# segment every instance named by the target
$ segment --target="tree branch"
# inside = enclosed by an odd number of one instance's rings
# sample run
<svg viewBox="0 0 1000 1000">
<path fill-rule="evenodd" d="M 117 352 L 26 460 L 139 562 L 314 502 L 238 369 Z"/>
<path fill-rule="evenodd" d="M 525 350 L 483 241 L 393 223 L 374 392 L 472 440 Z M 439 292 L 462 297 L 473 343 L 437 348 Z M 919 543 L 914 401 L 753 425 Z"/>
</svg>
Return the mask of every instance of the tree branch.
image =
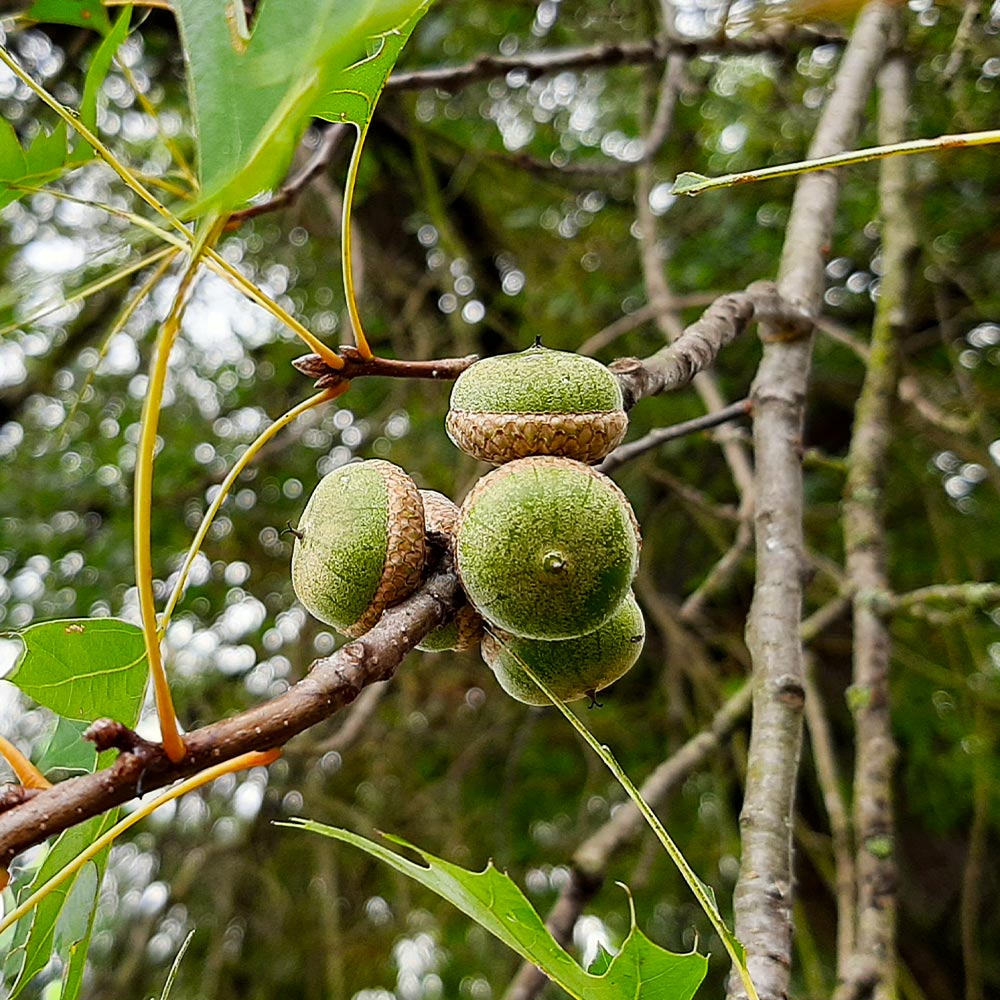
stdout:
<svg viewBox="0 0 1000 1000">
<path fill-rule="evenodd" d="M 456 574 L 446 565 L 434 572 L 414 595 L 399 605 L 388 610 L 378 624 L 361 638 L 351 641 L 329 657 L 314 661 L 309 674 L 280 696 L 244 712 L 183 735 L 187 754 L 174 765 L 157 743 L 134 747 L 104 770 L 63 781 L 0 814 L 0 867 L 7 867 L 14 855 L 76 824 L 147 792 L 252 750 L 265 750 L 283 746 L 288 740 L 350 704 L 368 684 L 391 677 L 404 657 L 420 640 L 459 606 L 460 590 Z"/>
<path fill-rule="evenodd" d="M 892 642 L 888 625 L 865 598 L 867 592 L 888 588 L 883 479 L 891 438 L 891 410 L 898 374 L 898 335 L 904 323 L 912 260 L 918 246 L 910 214 L 907 160 L 898 157 L 882 161 L 880 175 L 883 270 L 873 327 L 868 368 L 855 413 L 844 498 L 844 538 L 848 578 L 855 591 L 853 606 L 854 655 L 853 680 L 856 738 L 854 789 L 855 864 L 857 877 L 855 947 L 849 962 L 838 970 L 844 994 L 857 995 L 861 978 L 875 1000 L 895 996 L 897 881 L 892 803 L 892 780 L 896 750 L 892 734 L 889 679 Z M 886 64 L 880 75 L 879 130 L 881 143 L 902 142 L 909 108 L 907 68 L 898 55 Z"/>
<path fill-rule="evenodd" d="M 644 453 L 670 441 L 735 420 L 750 414 L 752 408 L 749 399 L 743 399 L 720 410 L 686 421 L 655 430 L 632 442 L 620 446 L 610 453 L 597 468 L 600 472 L 609 475 L 624 464 Z"/>
<path fill-rule="evenodd" d="M 838 771 L 834 740 L 821 696 L 815 681 L 815 658 L 809 655 L 806 662 L 805 685 L 806 694 L 805 715 L 815 769 L 826 810 L 830 828 L 835 872 L 834 885 L 837 909 L 837 937 L 836 941 L 837 969 L 844 969 L 854 949 L 854 920 L 856 896 L 855 874 L 849 813 L 845 802 Z"/>
<path fill-rule="evenodd" d="M 639 42 L 616 42 L 507 56 L 484 54 L 462 65 L 438 67 L 392 74 L 385 88 L 390 91 L 429 89 L 454 91 L 469 84 L 504 76 L 513 72 L 522 74 L 529 80 L 566 70 L 663 64 L 670 55 L 677 54 L 689 59 L 704 55 L 741 55 L 764 54 L 786 55 L 802 48 L 821 44 L 843 42 L 842 36 L 802 28 L 784 34 L 766 33 L 740 38 L 720 37 L 687 40 L 679 38 L 657 39 Z"/>
<path fill-rule="evenodd" d="M 801 744 L 804 694 L 800 627 L 803 562 L 801 435 L 812 340 L 778 322 L 763 323 L 764 354 L 753 386 L 756 471 L 756 534 L 757 580 L 747 626 L 747 642 L 753 661 L 755 691 L 745 797 L 740 819 L 743 853 L 734 898 L 736 935 L 746 948 L 748 968 L 762 1000 L 786 1000 L 792 959 L 792 824 L 795 788 Z M 801 176 L 796 188 L 778 274 L 777 290 L 807 316 L 817 313 L 824 286 L 824 265 L 840 186 L 834 171 Z M 888 10 L 877 2 L 862 10 L 836 76 L 834 91 L 822 115 L 808 153 L 810 159 L 850 148 L 855 143 L 859 119 L 887 43 Z M 729 997 L 746 996 L 738 977 L 730 976 Z"/>
<path fill-rule="evenodd" d="M 640 398 L 685 386 L 698 374 L 712 365 L 720 351 L 744 332 L 753 320 L 773 321 L 778 319 L 789 328 L 808 330 L 808 320 L 805 314 L 782 300 L 771 282 L 757 282 L 744 291 L 726 294 L 716 299 L 700 317 L 669 345 L 650 357 L 641 360 L 636 358 L 618 359 L 609 366 L 621 381 L 627 407 L 634 405 Z"/>
</svg>

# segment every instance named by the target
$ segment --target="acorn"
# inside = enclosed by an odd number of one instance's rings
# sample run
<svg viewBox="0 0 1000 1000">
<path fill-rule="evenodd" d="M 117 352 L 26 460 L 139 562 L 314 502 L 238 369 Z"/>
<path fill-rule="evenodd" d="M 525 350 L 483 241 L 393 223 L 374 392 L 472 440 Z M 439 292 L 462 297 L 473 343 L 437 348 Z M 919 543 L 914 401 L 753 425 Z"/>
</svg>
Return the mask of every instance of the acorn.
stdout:
<svg viewBox="0 0 1000 1000">
<path fill-rule="evenodd" d="M 420 493 L 412 479 L 400 468 L 384 460 L 370 460 L 343 466 L 321 479 L 308 501 L 295 533 L 291 570 L 293 588 L 299 600 L 312 615 L 353 639 L 372 628 L 387 607 L 406 598 L 418 587 L 426 558 L 424 511 Z"/>
<path fill-rule="evenodd" d="M 600 362 L 581 355 L 534 346 L 518 353 L 479 360 L 459 376 L 452 390 L 446 424 L 447 434 L 459 448 L 478 459 L 497 465 L 531 455 L 556 455 L 591 464 L 601 461 L 622 439 L 628 426 L 620 384 L 612 372 Z"/>
<path fill-rule="evenodd" d="M 417 645 L 417 649 L 427 652 L 438 652 L 450 650 L 463 651 L 476 647 L 483 635 L 483 620 L 475 609 L 467 604 L 460 608 L 451 620 L 431 632 Z M 455 530 L 459 516 L 459 508 L 452 500 L 437 491 L 420 490 L 425 516 L 425 528 L 427 536 L 438 541 L 453 551 Z"/>
<path fill-rule="evenodd" d="M 470 602 L 487 621 L 519 637 L 550 640 L 571 638 L 593 632 L 607 621 L 623 601 L 637 572 L 640 543 L 639 528 L 627 497 L 612 480 L 587 465 L 565 458 L 534 456 L 507 463 L 483 477 L 466 497 L 461 509 L 456 541 L 456 566 Z"/>
<path fill-rule="evenodd" d="M 644 644 L 645 630 L 643 616 L 634 595 L 630 592 L 608 621 L 595 631 L 579 637 L 556 641 L 543 641 L 516 637 L 500 631 L 483 636 L 481 650 L 483 659 L 493 671 L 502 688 L 513 698 L 528 705 L 549 705 L 550 701 L 524 670 L 523 663 L 528 666 L 559 700 L 569 702 L 588 696 L 594 702 L 597 693 L 624 675 L 637 661 Z"/>
</svg>

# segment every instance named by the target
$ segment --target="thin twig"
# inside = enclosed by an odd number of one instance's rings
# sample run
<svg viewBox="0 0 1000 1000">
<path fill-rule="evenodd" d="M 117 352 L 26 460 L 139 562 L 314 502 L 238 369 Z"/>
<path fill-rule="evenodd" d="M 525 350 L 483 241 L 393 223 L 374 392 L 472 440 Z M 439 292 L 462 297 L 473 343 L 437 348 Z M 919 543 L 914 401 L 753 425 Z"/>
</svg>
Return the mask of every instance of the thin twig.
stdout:
<svg viewBox="0 0 1000 1000">
<path fill-rule="evenodd" d="M 823 701 L 815 679 L 815 657 L 809 654 L 805 659 L 805 715 L 814 764 L 830 827 L 835 873 L 835 893 L 837 909 L 837 969 L 844 969 L 854 949 L 854 921 L 856 894 L 852 840 L 848 808 L 843 795 L 837 764 L 835 745 Z"/>
<path fill-rule="evenodd" d="M 292 364 L 301 373 L 315 380 L 316 388 L 330 388 L 341 382 L 368 376 L 414 379 L 454 380 L 478 359 L 475 354 L 460 358 L 449 358 L 426 361 L 414 361 L 374 357 L 365 359 L 354 347 L 342 346 L 337 351 L 344 363 L 342 367 L 333 369 L 317 354 L 308 354 L 294 360 Z"/>
<path fill-rule="evenodd" d="M 697 418 L 663 428 L 659 428 L 632 442 L 620 446 L 605 458 L 598 468 L 603 474 L 609 474 L 627 462 L 661 445 L 688 435 L 713 428 L 733 420 L 749 415 L 751 411 L 751 403 L 749 399 L 743 399 L 724 408 Z"/>
<path fill-rule="evenodd" d="M 974 608 L 985 608 L 1000 604 L 1000 584 L 992 582 L 966 582 L 953 584 L 936 584 L 900 594 L 892 594 L 885 591 L 873 590 L 866 592 L 865 596 L 876 613 L 887 614 L 907 613 L 917 615 L 926 614 L 928 606 L 943 604 L 964 606 Z"/>
<path fill-rule="evenodd" d="M 741 38 L 719 37 L 700 39 L 657 39 L 641 42 L 609 43 L 507 56 L 484 54 L 460 66 L 446 66 L 393 74 L 385 85 L 388 91 L 431 89 L 452 92 L 470 84 L 516 73 L 529 80 L 566 70 L 662 64 L 673 53 L 689 59 L 704 55 L 748 55 L 762 53 L 785 55 L 801 48 L 829 42 L 842 42 L 843 38 L 802 29 L 791 32 L 782 37 L 766 34 Z"/>
<path fill-rule="evenodd" d="M 661 312 L 674 313 L 693 307 L 707 307 L 719 296 L 719 292 L 710 292 L 687 295 L 671 295 L 666 299 L 651 301 L 614 321 L 583 342 L 577 349 L 577 353 L 589 356 L 593 356 L 616 340 L 647 322 L 656 318 Z"/>
<path fill-rule="evenodd" d="M 745 517 L 740 520 L 733 543 L 709 571 L 702 583 L 685 600 L 679 611 L 680 620 L 690 623 L 702 614 L 705 604 L 731 581 L 753 542 L 753 532 L 751 517 Z"/>
<path fill-rule="evenodd" d="M 232 214 L 227 225 L 227 229 L 235 228 L 247 220 L 274 211 L 292 204 L 312 181 L 326 170 L 343 142 L 350 135 L 351 125 L 337 123 L 326 126 L 322 131 L 320 141 L 306 163 L 266 202 L 249 206 Z"/>
</svg>

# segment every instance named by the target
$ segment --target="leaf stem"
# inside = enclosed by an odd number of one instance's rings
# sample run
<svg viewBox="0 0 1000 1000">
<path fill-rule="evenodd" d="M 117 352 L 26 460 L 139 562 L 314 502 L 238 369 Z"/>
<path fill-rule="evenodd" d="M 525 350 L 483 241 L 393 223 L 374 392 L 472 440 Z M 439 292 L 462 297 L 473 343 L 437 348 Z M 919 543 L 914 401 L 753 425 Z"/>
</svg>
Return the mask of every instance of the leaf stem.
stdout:
<svg viewBox="0 0 1000 1000">
<path fill-rule="evenodd" d="M 183 234 L 188 242 L 193 242 L 192 234 L 177 217 L 152 194 L 145 186 L 141 184 L 127 167 L 119 161 L 94 133 L 89 130 L 77 116 L 59 102 L 25 72 L 4 48 L 0 45 L 0 61 L 5 65 L 37 96 L 86 141 L 120 178 L 126 186 L 136 194 L 176 229 Z"/>
<path fill-rule="evenodd" d="M 976 132 L 943 135 L 936 138 L 913 140 L 840 153 L 751 171 L 729 174 L 713 178 L 700 178 L 698 174 L 679 175 L 675 182 L 674 193 L 694 196 L 715 189 L 868 162 L 896 155 L 908 155 L 1000 143 L 1000 129 Z"/>
<path fill-rule="evenodd" d="M 368 131 L 369 120 L 359 129 L 345 181 L 342 216 L 342 265 L 346 302 L 357 348 L 363 359 L 369 360 L 374 356 L 364 333 L 356 300 L 353 275 L 353 265 L 351 217 L 354 195 L 364 142 Z"/>
<path fill-rule="evenodd" d="M 0 754 L 11 768 L 24 788 L 43 789 L 50 788 L 51 784 L 31 761 L 11 742 L 4 737 L 0 735 Z"/>
<path fill-rule="evenodd" d="M 333 369 L 341 369 L 344 365 L 344 360 L 331 348 L 322 342 L 301 323 L 265 294 L 212 248 L 208 247 L 204 251 L 207 265 L 214 271 L 224 277 L 256 303 L 281 322 L 285 324 Z"/>
<path fill-rule="evenodd" d="M 321 391 L 295 406 L 269 425 L 248 447 L 234 465 L 220 486 L 198 529 L 189 549 L 165 609 L 159 619 L 158 634 L 161 639 L 184 590 L 191 568 L 212 523 L 235 481 L 267 442 L 304 412 L 341 395 L 350 387 L 348 382 L 341 385 Z"/>
<path fill-rule="evenodd" d="M 665 849 L 721 939 L 738 973 L 750 1000 L 759 1000 L 758 996 L 735 938 L 722 919 L 715 901 L 706 885 L 701 881 L 656 815 L 606 745 L 600 744 L 581 721 L 556 697 L 527 664 L 508 647 L 507 652 L 512 655 L 527 675 L 549 699 L 608 768 L 632 800 Z"/>
<path fill-rule="evenodd" d="M 225 774 L 233 773 L 256 766 L 267 766 L 280 756 L 281 751 L 277 749 L 263 752 L 251 752 L 206 769 L 172 787 L 162 794 L 143 804 L 133 813 L 121 820 L 99 837 L 30 896 L 0 921 L 0 935 L 28 913 L 68 878 L 73 875 L 123 833 L 167 802 L 177 798 Z"/>
<path fill-rule="evenodd" d="M 151 546 L 151 525 L 153 470 L 159 415 L 164 392 L 170 352 L 180 328 L 184 307 L 200 265 L 202 250 L 219 235 L 223 220 L 207 220 L 182 276 L 171 309 L 160 330 L 143 405 L 136 461 L 134 499 L 134 560 L 142 626 L 164 749 L 170 760 L 176 763 L 185 756 L 185 749 L 163 664 L 156 621 Z"/>
</svg>

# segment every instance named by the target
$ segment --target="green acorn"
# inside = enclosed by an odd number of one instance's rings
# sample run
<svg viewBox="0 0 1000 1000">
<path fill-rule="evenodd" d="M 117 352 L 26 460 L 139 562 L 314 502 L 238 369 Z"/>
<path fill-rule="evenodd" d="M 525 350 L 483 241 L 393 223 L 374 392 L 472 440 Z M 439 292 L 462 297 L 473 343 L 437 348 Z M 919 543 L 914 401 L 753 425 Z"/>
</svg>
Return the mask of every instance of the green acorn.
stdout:
<svg viewBox="0 0 1000 1000">
<path fill-rule="evenodd" d="M 451 650 L 462 651 L 476 647 L 483 635 L 483 620 L 475 609 L 467 604 L 460 608 L 450 621 L 434 630 L 419 643 L 416 648 L 428 652 L 437 652 Z M 453 501 L 437 491 L 420 490 L 425 514 L 425 529 L 428 536 L 439 540 L 453 552 L 455 530 L 459 516 L 459 509 Z"/>
<path fill-rule="evenodd" d="M 530 705 L 549 705 L 550 701 L 523 669 L 522 662 L 528 666 L 560 701 L 569 702 L 588 696 L 593 700 L 597 693 L 624 675 L 636 662 L 643 647 L 645 636 L 644 619 L 631 591 L 611 618 L 593 633 L 556 642 L 519 638 L 502 632 L 484 635 L 481 648 L 483 659 L 493 671 L 502 688 L 514 699 Z"/>
<path fill-rule="evenodd" d="M 565 639 L 593 632 L 611 617 L 627 595 L 637 570 L 640 541 L 638 525 L 628 499 L 615 483 L 589 466 L 564 458 L 534 456 L 507 463 L 481 479 L 463 502 L 456 540 L 456 565 L 470 602 L 487 621 L 517 636 L 546 640 Z"/>
<path fill-rule="evenodd" d="M 386 607 L 405 599 L 415 590 L 421 579 L 426 553 L 423 502 L 414 481 L 400 468 L 380 459 L 346 465 L 321 479 L 308 501 L 296 531 L 291 570 L 293 589 L 303 605 L 315 617 L 353 638 L 365 633 L 378 621 Z"/>
<path fill-rule="evenodd" d="M 483 359 L 461 374 L 453 388 L 445 427 L 450 438 L 460 449 L 483 461 L 499 464 L 531 455 L 556 455 L 591 464 L 601 461 L 622 439 L 628 426 L 620 385 L 613 373 L 598 361 L 578 354 L 553 350 L 536 345 L 522 352 Z"/>
</svg>

